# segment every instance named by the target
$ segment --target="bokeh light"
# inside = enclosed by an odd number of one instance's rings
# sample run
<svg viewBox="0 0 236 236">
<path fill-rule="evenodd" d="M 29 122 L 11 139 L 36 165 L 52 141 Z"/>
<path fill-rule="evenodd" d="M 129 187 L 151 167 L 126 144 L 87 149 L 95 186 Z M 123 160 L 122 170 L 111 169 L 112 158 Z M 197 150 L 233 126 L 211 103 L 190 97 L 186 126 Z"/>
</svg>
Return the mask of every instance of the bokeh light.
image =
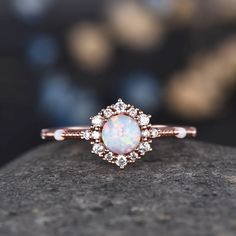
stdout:
<svg viewBox="0 0 236 236">
<path fill-rule="evenodd" d="M 177 0 L 172 0 L 171 3 L 171 11 L 169 17 L 168 17 L 170 22 L 173 24 L 191 24 L 192 21 L 196 15 L 197 14 L 195 14 L 198 9 L 198 5 L 197 1 L 193 0 L 181 0 L 175 1 Z"/>
<path fill-rule="evenodd" d="M 182 71 L 176 74 L 172 77 L 168 86 L 167 87 L 166 99 L 170 109 L 180 116 L 190 119 L 206 119 L 214 117 L 223 109 L 225 103 L 234 89 L 236 91 L 236 56 L 236 37 L 231 37 L 219 45 L 213 52 L 203 53 L 193 57 L 188 66 Z"/>
<path fill-rule="evenodd" d="M 39 20 L 41 18 L 48 12 L 53 5 L 54 1 L 55 0 L 9 0 L 14 12 L 21 18 L 29 23 L 32 23 Z"/>
<path fill-rule="evenodd" d="M 179 115 L 185 118 L 195 120 L 202 119 L 206 119 L 211 117 L 215 115 L 219 111 L 223 104 L 223 97 L 219 94 L 217 89 L 212 84 L 205 81 L 195 79 L 185 80 L 179 80 L 176 78 L 170 83 L 168 87 L 167 102 L 170 109 L 175 112 Z"/>
<path fill-rule="evenodd" d="M 163 28 L 160 21 L 157 17 L 149 8 L 145 8 L 144 6 L 139 4 L 132 1 L 121 1 L 117 2 L 112 2 L 107 9 L 107 15 L 111 30 L 116 37 L 124 44 L 132 48 L 141 50 L 148 49 L 153 46 L 158 44 L 162 38 L 163 34 Z"/>
<path fill-rule="evenodd" d="M 48 35 L 44 34 L 40 34 L 37 36 L 33 37 L 33 39 L 27 44 L 26 53 L 27 60 L 30 65 L 34 67 L 49 66 L 56 64 L 57 61 L 59 56 L 59 46 L 57 41 L 52 37 Z"/>
<path fill-rule="evenodd" d="M 198 1 L 199 8 L 197 9 L 202 10 L 202 8 L 206 8 L 203 10 L 208 13 L 207 14 L 203 14 L 201 18 L 195 18 L 195 21 L 205 27 L 207 26 L 216 25 L 224 23 L 228 23 L 230 22 L 234 23 L 236 18 L 236 4 L 235 0 L 208 0 L 203 4 L 202 5 L 200 1 Z"/>
<path fill-rule="evenodd" d="M 88 71 L 95 72 L 100 71 L 105 68 L 109 64 L 111 57 L 112 50 L 112 46 L 109 40 L 107 33 L 104 28 L 94 24 L 89 23 L 80 24 L 76 25 L 70 30 L 68 38 L 68 42 L 69 50 L 72 56 L 79 65 L 84 69 Z"/>
<path fill-rule="evenodd" d="M 163 17 L 167 17 L 170 13 L 172 8 L 172 0 L 143 0 L 142 3 L 149 7 L 155 11 L 160 15 Z"/>
<path fill-rule="evenodd" d="M 162 94 L 160 85 L 159 85 L 158 81 L 155 77 L 150 74 L 142 73 L 135 73 L 126 77 L 122 87 L 121 88 L 122 94 L 125 99 L 130 103 L 134 104 L 139 107 L 145 110 L 150 111 L 154 111 L 158 110 L 159 106 L 160 106 Z"/>
<path fill-rule="evenodd" d="M 40 108 L 40 115 L 45 118 L 46 116 L 54 125 L 70 125 L 87 124 L 90 117 L 97 111 L 100 106 L 99 102 L 94 93 L 93 90 L 83 87 L 79 87 L 71 82 L 71 78 L 67 75 L 62 73 L 51 73 L 44 77 L 40 82 L 39 102 Z"/>
<path fill-rule="evenodd" d="M 2 123 L 6 124 L 3 131 L 4 135 L 3 145 L 6 150 L 2 156 L 7 159 L 9 144 L 14 145 L 15 153 L 8 156 L 16 156 L 30 146 L 40 142 L 38 132 L 42 127 L 47 126 L 88 124 L 88 119 L 103 107 L 113 102 L 119 97 L 153 115 L 153 122 L 192 124 L 198 126 L 201 131 L 199 136 L 202 140 L 235 145 L 236 89 L 236 40 L 235 36 L 236 8 L 236 0 L 107 0 L 103 1 L 27 0 L 0 0 L 1 29 L 0 46 L 1 90 L 2 103 L 1 114 Z M 17 136 L 25 131 L 24 137 Z M 13 125 L 11 133 L 8 129 Z"/>
</svg>

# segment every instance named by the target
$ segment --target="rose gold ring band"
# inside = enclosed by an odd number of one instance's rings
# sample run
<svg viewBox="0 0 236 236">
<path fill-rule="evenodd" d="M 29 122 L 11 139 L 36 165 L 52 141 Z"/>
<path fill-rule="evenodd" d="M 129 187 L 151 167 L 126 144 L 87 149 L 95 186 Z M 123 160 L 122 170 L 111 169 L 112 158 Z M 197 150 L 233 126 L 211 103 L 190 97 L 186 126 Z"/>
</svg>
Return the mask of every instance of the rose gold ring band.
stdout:
<svg viewBox="0 0 236 236">
<path fill-rule="evenodd" d="M 50 139 L 60 141 L 74 139 L 80 139 L 89 140 L 92 146 L 91 152 L 97 155 L 107 162 L 118 165 L 122 169 L 129 163 L 133 163 L 140 159 L 148 152 L 152 151 L 151 144 L 153 139 L 164 137 L 172 137 L 180 139 L 190 137 L 195 137 L 197 134 L 197 130 L 195 127 L 191 127 L 171 125 L 152 125 L 150 122 L 151 115 L 145 114 L 144 112 L 130 104 L 124 103 L 121 98 L 116 103 L 106 107 L 94 116 L 90 118 L 91 120 L 91 126 L 68 127 L 52 129 L 43 129 L 41 132 L 42 139 Z"/>
<path fill-rule="evenodd" d="M 79 126 L 75 127 L 69 127 L 50 129 L 44 129 L 41 131 L 41 135 L 42 139 L 54 139 L 60 141 L 64 140 L 77 139 L 85 139 L 89 140 L 91 138 L 85 135 L 87 134 L 85 133 L 91 131 L 89 126 Z M 151 134 L 152 138 L 170 137 L 183 138 L 192 137 L 196 137 L 197 133 L 197 129 L 194 127 L 181 127 L 177 126 L 161 125 L 151 125 L 151 128 L 153 133 Z"/>
</svg>

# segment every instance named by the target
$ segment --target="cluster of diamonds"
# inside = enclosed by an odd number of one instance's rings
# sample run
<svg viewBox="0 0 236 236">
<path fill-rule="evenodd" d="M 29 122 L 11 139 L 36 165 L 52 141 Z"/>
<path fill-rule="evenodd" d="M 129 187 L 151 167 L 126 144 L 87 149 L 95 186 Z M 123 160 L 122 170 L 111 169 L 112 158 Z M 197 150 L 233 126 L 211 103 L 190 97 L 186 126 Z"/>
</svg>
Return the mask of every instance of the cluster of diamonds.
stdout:
<svg viewBox="0 0 236 236">
<path fill-rule="evenodd" d="M 92 147 L 92 153 L 94 153 L 101 157 L 105 160 L 111 163 L 115 164 L 121 168 L 123 168 L 129 163 L 133 163 L 140 158 L 146 154 L 144 153 L 151 151 L 152 149 L 150 145 L 152 141 L 152 138 L 158 137 L 158 130 L 151 127 L 150 120 L 151 116 L 145 114 L 139 109 L 129 104 L 124 103 L 121 99 L 118 99 L 118 102 L 112 105 L 107 107 L 100 112 L 95 116 L 91 118 L 92 124 L 91 128 L 83 133 L 83 138 L 91 141 Z M 129 153 L 123 155 L 119 155 L 108 150 L 104 144 L 102 138 L 102 130 L 103 126 L 109 118 L 113 116 L 119 114 L 123 114 L 128 116 L 135 120 L 138 124 L 140 128 L 141 132 L 141 139 L 139 144 L 137 148 Z"/>
</svg>

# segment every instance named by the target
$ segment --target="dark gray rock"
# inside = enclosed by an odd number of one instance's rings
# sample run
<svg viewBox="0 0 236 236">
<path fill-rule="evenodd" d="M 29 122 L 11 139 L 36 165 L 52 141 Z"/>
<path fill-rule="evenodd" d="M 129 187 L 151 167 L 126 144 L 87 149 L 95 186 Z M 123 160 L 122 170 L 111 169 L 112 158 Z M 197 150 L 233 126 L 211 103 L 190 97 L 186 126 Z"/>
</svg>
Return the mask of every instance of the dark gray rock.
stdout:
<svg viewBox="0 0 236 236">
<path fill-rule="evenodd" d="M 71 142 L 53 143 L 42 146 L 29 152 L 3 168 L 0 172 L 0 236 L 6 236 L 16 235 L 23 236 L 59 236 L 63 235 L 120 236 L 144 235 L 183 236 L 201 235 L 230 236 L 236 236 L 236 149 L 186 140 L 162 140 L 153 145 L 153 152 L 145 156 L 143 160 L 137 161 L 136 164 L 127 166 L 124 170 L 105 162 L 95 155 L 90 154 L 90 144 L 79 142 Z"/>
</svg>

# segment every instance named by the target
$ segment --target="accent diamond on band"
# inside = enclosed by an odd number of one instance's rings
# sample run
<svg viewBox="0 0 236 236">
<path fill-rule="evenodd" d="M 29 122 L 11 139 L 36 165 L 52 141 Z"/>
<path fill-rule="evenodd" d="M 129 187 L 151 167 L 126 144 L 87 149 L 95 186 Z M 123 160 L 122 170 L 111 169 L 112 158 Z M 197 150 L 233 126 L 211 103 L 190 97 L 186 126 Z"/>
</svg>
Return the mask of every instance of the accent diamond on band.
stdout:
<svg viewBox="0 0 236 236">
<path fill-rule="evenodd" d="M 102 110 L 95 116 L 91 118 L 92 125 L 89 127 L 70 127 L 55 129 L 43 129 L 41 133 L 42 139 L 53 139 L 58 141 L 62 141 L 66 139 L 79 139 L 90 140 L 92 147 L 92 152 L 103 158 L 104 161 L 115 164 L 121 168 L 123 168 L 129 163 L 133 163 L 138 159 L 145 155 L 145 153 L 152 150 L 151 145 L 153 138 L 170 137 L 182 138 L 189 137 L 195 137 L 197 133 L 196 127 L 183 127 L 160 125 L 151 125 L 150 122 L 151 115 L 146 115 L 139 109 L 129 104 L 124 103 L 120 98 L 118 102 Z"/>
</svg>

